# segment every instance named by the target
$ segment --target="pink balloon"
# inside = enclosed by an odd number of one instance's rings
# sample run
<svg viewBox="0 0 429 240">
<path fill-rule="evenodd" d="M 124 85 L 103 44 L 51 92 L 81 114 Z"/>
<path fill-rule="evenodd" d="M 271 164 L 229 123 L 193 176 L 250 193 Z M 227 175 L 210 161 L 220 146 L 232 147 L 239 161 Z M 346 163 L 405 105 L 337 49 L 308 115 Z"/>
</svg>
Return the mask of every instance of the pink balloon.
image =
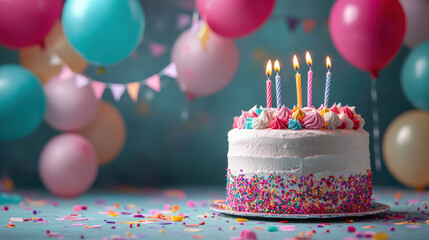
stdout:
<svg viewBox="0 0 429 240">
<path fill-rule="evenodd" d="M 44 87 L 47 103 L 47 109 L 45 117 L 46 122 L 53 128 L 60 131 L 69 131 L 81 129 L 89 123 L 95 115 L 97 111 L 99 101 L 97 99 L 94 94 L 90 84 L 80 88 L 76 86 L 75 79 L 76 77 L 87 78 L 82 75 L 75 75 L 74 77 L 66 80 L 62 80 L 58 78 L 51 79 Z"/>
<path fill-rule="evenodd" d="M 370 72 L 375 78 L 378 74 L 378 72 L 386 66 L 393 58 L 400 48 L 404 37 L 406 24 L 404 12 L 398 0 L 337 0 L 334 4 L 330 13 L 329 26 L 332 39 L 334 44 L 339 52 L 349 63 L 362 70 Z"/>
<path fill-rule="evenodd" d="M 238 67 L 239 56 L 237 48 L 233 40 L 221 37 L 211 31 L 206 42 L 206 49 L 203 48 L 203 44 L 199 38 L 197 31 L 187 30 L 176 40 L 172 52 L 172 61 L 176 63 L 178 76 L 176 80 L 183 91 L 193 96 L 205 96 L 213 94 L 219 91 L 228 85 L 235 75 L 237 71 Z"/>
<path fill-rule="evenodd" d="M 66 133 L 57 136 L 50 140 L 45 146 L 41 154 L 39 164 L 39 173 L 42 181 L 51 193 L 63 197 L 75 197 L 87 191 L 92 185 L 97 175 L 98 169 L 96 155 L 91 143 L 83 137 L 77 134 Z"/>
<path fill-rule="evenodd" d="M 43 41 L 61 15 L 63 4 L 63 0 L 0 0 L 0 43 L 11 48 L 21 48 L 39 44 L 43 45 Z"/>
<path fill-rule="evenodd" d="M 275 0 L 197 0 L 196 3 L 198 9 L 202 17 L 207 23 L 213 31 L 222 36 L 230 38 L 236 38 L 245 36 L 253 32 L 263 25 L 263 24 L 269 17 L 275 5 Z"/>
</svg>

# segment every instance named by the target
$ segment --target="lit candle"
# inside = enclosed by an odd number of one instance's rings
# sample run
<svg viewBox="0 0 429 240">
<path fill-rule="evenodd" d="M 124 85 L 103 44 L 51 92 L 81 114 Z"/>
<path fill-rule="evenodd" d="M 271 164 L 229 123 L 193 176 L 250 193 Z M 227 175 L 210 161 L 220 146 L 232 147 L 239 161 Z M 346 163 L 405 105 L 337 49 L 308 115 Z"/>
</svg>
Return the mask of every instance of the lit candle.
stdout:
<svg viewBox="0 0 429 240">
<path fill-rule="evenodd" d="M 279 75 L 280 67 L 279 62 L 277 59 L 274 64 L 274 69 L 276 72 L 276 78 L 275 76 L 276 84 L 276 90 L 277 108 L 280 108 L 282 104 L 281 91 L 281 79 Z"/>
<path fill-rule="evenodd" d="M 326 66 L 328 70 L 328 71 L 326 75 L 326 80 L 325 93 L 324 102 L 324 106 L 328 107 L 329 99 L 330 90 L 331 78 L 331 74 L 330 70 L 331 66 L 331 62 L 329 57 L 327 57 L 326 60 Z"/>
<path fill-rule="evenodd" d="M 297 72 L 295 76 L 296 80 L 297 99 L 297 106 L 298 108 L 302 108 L 302 97 L 301 80 L 301 76 L 298 71 L 299 69 L 299 65 L 298 60 L 295 54 L 293 58 L 293 63 L 294 67 Z"/>
<path fill-rule="evenodd" d="M 272 72 L 272 64 L 271 60 L 269 60 L 266 67 L 266 73 L 267 77 L 266 86 L 266 92 L 267 104 L 267 108 L 271 108 L 272 106 L 271 87 L 271 83 L 270 76 Z"/>
<path fill-rule="evenodd" d="M 307 92 L 307 107 L 311 108 L 312 106 L 312 87 L 313 73 L 311 69 L 312 64 L 312 60 L 310 55 L 308 51 L 306 53 L 306 61 L 309 67 L 308 75 Z"/>
</svg>

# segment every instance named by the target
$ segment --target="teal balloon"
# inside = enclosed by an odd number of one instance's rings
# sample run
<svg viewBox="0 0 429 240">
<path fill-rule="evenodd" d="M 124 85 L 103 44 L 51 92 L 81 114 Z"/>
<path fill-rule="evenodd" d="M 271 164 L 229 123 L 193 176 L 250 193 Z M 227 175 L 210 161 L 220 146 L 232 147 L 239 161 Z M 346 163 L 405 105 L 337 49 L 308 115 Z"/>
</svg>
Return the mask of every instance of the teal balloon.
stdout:
<svg viewBox="0 0 429 240">
<path fill-rule="evenodd" d="M 22 138 L 32 133 L 39 125 L 43 119 L 46 106 L 43 88 L 39 80 L 29 70 L 17 65 L 4 65 L 0 67 L 0 140 L 14 140 Z"/>
<path fill-rule="evenodd" d="M 429 41 L 424 43 L 413 49 L 407 58 L 403 66 L 401 79 L 402 87 L 407 98 L 416 108 L 427 110 L 429 111 Z"/>
<path fill-rule="evenodd" d="M 141 40 L 144 28 L 144 15 L 143 10 L 138 0 L 67 0 L 64 6 L 62 16 L 62 22 L 65 36 L 75 50 L 85 58 L 89 62 L 101 65 L 110 65 L 122 61 L 131 54 Z"/>
</svg>

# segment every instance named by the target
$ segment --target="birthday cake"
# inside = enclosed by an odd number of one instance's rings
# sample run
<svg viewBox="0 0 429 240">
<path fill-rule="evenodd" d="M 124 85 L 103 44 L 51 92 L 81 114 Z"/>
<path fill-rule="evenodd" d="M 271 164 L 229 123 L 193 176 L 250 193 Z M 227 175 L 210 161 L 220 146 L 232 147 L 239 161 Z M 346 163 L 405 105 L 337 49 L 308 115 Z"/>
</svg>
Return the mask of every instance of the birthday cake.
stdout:
<svg viewBox="0 0 429 240">
<path fill-rule="evenodd" d="M 255 107 L 234 118 L 233 128 L 228 134 L 229 148 L 228 152 L 227 191 L 226 203 L 228 208 L 235 211 L 270 213 L 303 214 L 361 212 L 369 209 L 371 205 L 372 185 L 372 174 L 370 166 L 369 149 L 369 135 L 363 128 L 365 122 L 361 115 L 357 114 L 354 107 L 345 106 L 334 104 L 331 108 L 325 107 L 315 108 L 295 108 L 291 110 L 284 106 L 280 108 L 259 108 Z"/>
</svg>

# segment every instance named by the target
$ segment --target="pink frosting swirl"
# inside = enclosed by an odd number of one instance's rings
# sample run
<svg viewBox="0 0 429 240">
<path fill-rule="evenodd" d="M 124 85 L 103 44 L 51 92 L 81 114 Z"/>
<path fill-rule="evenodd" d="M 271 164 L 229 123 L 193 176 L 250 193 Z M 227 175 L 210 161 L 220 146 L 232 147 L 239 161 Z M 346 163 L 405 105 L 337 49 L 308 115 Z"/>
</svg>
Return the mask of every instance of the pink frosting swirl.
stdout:
<svg viewBox="0 0 429 240">
<path fill-rule="evenodd" d="M 341 113 L 340 112 L 338 108 L 336 102 L 330 109 L 331 111 L 337 114 Z"/>
<path fill-rule="evenodd" d="M 305 115 L 303 121 L 302 119 L 302 124 L 304 128 L 311 129 L 319 129 L 323 127 L 324 125 L 324 120 L 322 116 L 316 111 L 311 111 L 313 112 L 309 112 Z"/>
<path fill-rule="evenodd" d="M 346 106 L 342 108 L 340 112 L 341 113 L 345 113 L 346 115 L 349 119 L 353 119 L 353 115 L 354 115 L 353 111 L 347 106 Z"/>
<path fill-rule="evenodd" d="M 234 119 L 233 128 L 244 129 L 245 127 L 244 125 L 247 118 L 251 118 L 253 117 L 253 113 L 245 112 L 247 111 L 242 111 L 242 113 L 240 117 L 234 117 Z"/>
<path fill-rule="evenodd" d="M 282 106 L 277 112 L 273 120 L 270 125 L 270 128 L 273 129 L 284 129 L 288 127 L 288 122 L 292 115 L 292 110 L 284 106 Z"/>
</svg>

